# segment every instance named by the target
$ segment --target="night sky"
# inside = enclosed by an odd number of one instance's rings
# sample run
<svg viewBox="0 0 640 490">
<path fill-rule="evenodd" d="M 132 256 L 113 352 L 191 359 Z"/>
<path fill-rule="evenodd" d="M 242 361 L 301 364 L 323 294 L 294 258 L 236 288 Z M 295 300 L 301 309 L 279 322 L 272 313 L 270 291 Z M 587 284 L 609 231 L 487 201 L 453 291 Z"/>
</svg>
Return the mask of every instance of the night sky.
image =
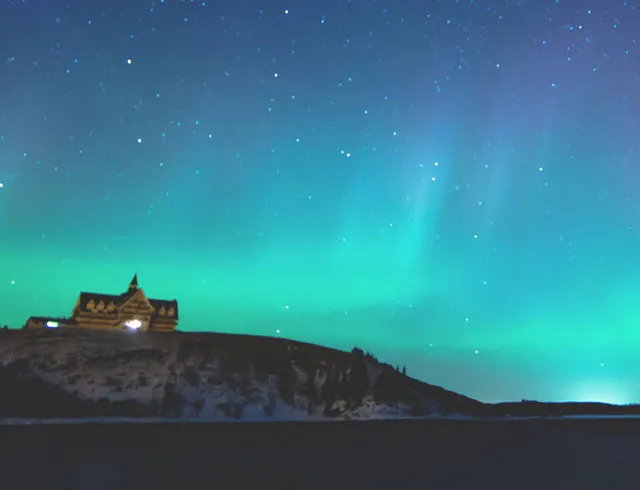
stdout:
<svg viewBox="0 0 640 490">
<path fill-rule="evenodd" d="M 441 0 L 223 0 L 219 1 L 139 0 L 0 0 L 0 323 L 18 329 L 30 315 L 69 315 L 80 291 L 122 293 L 135 272 L 148 296 L 180 300 L 181 329 L 281 336 L 346 349 L 358 345 L 384 361 L 407 366 L 408 374 L 486 401 L 530 399 L 640 402 L 640 45 L 640 2 L 636 0 Z"/>
</svg>

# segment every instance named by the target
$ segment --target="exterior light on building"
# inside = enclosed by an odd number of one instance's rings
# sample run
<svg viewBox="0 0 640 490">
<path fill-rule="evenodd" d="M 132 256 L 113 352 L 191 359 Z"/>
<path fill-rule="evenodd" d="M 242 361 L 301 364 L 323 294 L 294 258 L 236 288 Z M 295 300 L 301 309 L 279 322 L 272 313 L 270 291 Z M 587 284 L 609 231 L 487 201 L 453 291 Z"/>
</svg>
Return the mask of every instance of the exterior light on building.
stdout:
<svg viewBox="0 0 640 490">
<path fill-rule="evenodd" d="M 172 300 L 148 298 L 138 284 L 137 273 L 131 280 L 127 291 L 122 294 L 109 294 L 80 292 L 70 318 L 63 318 L 56 316 L 30 316 L 22 327 L 27 329 L 36 328 L 52 329 L 62 327 L 95 328 L 105 330 L 111 330 L 115 327 L 120 330 L 131 331 L 155 331 L 172 332 L 176 330 L 179 316 L 178 311 L 178 300 Z"/>
<path fill-rule="evenodd" d="M 131 329 L 136 330 L 140 329 L 142 325 L 142 323 L 140 320 L 134 319 L 125 322 L 125 326 Z"/>
</svg>

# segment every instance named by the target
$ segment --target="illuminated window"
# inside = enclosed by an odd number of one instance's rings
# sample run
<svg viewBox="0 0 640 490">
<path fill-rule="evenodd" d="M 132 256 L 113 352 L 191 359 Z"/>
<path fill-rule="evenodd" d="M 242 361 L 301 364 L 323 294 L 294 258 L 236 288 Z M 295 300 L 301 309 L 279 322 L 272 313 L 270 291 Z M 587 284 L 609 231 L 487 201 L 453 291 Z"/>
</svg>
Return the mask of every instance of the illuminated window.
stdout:
<svg viewBox="0 0 640 490">
<path fill-rule="evenodd" d="M 95 309 L 95 303 L 93 299 L 92 299 L 88 301 L 87 306 L 86 304 L 87 309 L 91 310 Z"/>
<path fill-rule="evenodd" d="M 158 312 L 159 315 L 162 316 L 166 315 L 166 310 L 164 305 L 162 306 L 161 306 Z"/>
<path fill-rule="evenodd" d="M 175 310 L 172 306 L 171 308 L 169 308 L 168 312 L 168 316 L 174 316 L 175 314 Z"/>
<path fill-rule="evenodd" d="M 103 310 L 105 306 L 104 301 L 100 300 L 97 305 L 97 310 Z"/>
<path fill-rule="evenodd" d="M 141 328 L 142 327 L 142 323 L 141 321 L 137 319 L 132 319 L 134 320 L 129 320 L 124 323 L 125 326 L 133 330 L 137 330 Z"/>
<path fill-rule="evenodd" d="M 59 322 L 51 320 L 46 322 L 46 327 L 49 328 L 56 328 L 59 326 Z"/>
</svg>

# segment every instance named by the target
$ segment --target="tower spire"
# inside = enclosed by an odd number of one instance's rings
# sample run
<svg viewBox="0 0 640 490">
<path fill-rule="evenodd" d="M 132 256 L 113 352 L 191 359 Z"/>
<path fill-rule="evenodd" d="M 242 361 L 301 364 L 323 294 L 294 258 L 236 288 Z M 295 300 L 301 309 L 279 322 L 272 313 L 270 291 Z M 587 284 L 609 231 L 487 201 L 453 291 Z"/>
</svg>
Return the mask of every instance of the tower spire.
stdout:
<svg viewBox="0 0 640 490">
<path fill-rule="evenodd" d="M 133 277 L 129 285 L 129 292 L 133 292 L 137 290 L 138 288 L 138 283 L 137 272 Z"/>
</svg>

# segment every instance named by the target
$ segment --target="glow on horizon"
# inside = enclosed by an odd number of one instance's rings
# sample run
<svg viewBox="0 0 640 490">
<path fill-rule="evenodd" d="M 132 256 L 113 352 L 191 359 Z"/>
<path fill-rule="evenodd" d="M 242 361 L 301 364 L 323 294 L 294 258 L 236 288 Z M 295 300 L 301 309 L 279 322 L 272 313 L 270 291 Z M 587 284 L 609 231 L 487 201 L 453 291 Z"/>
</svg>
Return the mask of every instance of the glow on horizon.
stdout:
<svg viewBox="0 0 640 490">
<path fill-rule="evenodd" d="M 632 394 L 628 392 L 630 391 L 614 379 L 587 379 L 577 384 L 577 386 L 570 390 L 568 396 L 566 397 L 567 401 L 592 402 L 607 403 L 617 405 L 635 404 L 640 402 L 640 397 L 638 393 Z"/>
</svg>

